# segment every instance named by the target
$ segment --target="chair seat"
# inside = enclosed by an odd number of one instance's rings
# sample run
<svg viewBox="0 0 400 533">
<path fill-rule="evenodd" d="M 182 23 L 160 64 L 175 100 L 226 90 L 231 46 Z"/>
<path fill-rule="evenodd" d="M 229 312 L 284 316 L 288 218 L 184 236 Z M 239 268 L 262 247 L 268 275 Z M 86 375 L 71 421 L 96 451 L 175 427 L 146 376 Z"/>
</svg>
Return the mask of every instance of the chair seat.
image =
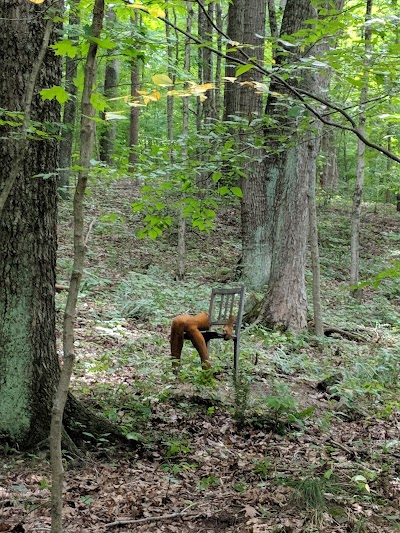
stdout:
<svg viewBox="0 0 400 533">
<path fill-rule="evenodd" d="M 228 340 L 226 339 L 225 338 L 225 334 L 226 333 L 209 330 L 205 331 L 200 331 L 200 332 L 203 336 L 207 344 L 209 340 L 214 339 L 221 339 Z M 232 334 L 229 340 L 236 340 L 238 335 Z M 186 340 L 190 340 L 190 335 L 189 337 L 187 333 L 184 334 L 184 339 Z"/>
</svg>

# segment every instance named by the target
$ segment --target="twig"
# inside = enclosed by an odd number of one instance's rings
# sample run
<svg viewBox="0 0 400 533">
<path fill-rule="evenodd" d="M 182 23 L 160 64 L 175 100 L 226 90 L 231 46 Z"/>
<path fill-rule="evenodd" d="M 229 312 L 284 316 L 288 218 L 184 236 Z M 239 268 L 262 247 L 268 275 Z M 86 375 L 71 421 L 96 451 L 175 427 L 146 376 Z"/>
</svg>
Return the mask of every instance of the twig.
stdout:
<svg viewBox="0 0 400 533">
<path fill-rule="evenodd" d="M 358 457 L 357 451 L 352 449 L 351 449 L 345 445 L 334 440 L 331 440 L 327 442 L 330 442 L 333 446 L 337 447 L 341 449 L 350 455 L 355 455 L 353 456 Z"/>
<path fill-rule="evenodd" d="M 96 220 L 96 217 L 94 217 L 90 223 L 84 240 L 84 245 L 86 248 L 88 240 L 92 229 Z"/>
<path fill-rule="evenodd" d="M 165 515 L 155 516 L 138 519 L 126 519 L 118 520 L 114 522 L 106 524 L 105 525 L 106 528 L 122 525 L 131 524 L 135 524 L 165 520 L 171 519 L 179 517 L 183 518 L 186 517 L 197 517 L 202 515 L 202 513 L 187 513 L 184 511 L 180 512 L 169 514 Z"/>
</svg>

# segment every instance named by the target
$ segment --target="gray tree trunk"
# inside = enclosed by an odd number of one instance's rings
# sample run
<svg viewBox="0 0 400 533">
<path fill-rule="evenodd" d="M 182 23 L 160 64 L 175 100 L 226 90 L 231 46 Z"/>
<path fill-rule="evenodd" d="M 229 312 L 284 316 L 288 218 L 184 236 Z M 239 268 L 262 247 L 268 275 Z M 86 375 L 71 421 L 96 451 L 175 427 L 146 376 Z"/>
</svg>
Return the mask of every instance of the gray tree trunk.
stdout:
<svg viewBox="0 0 400 533">
<path fill-rule="evenodd" d="M 273 120 L 274 128 L 270 127 L 266 132 L 266 141 L 269 147 L 269 151 L 266 162 L 267 197 L 269 205 L 272 253 L 268 288 L 261 309 L 259 317 L 260 322 L 268 326 L 281 327 L 295 332 L 304 329 L 307 324 L 307 302 L 305 282 L 306 251 L 309 225 L 308 208 L 308 177 L 314 171 L 317 148 L 317 136 L 309 131 L 301 133 L 299 118 L 289 116 L 287 106 L 290 101 L 290 95 L 278 99 L 275 94 L 285 94 L 285 90 L 273 81 L 265 114 Z M 307 19 L 316 17 L 316 11 L 310 0 L 287 0 L 281 27 L 281 35 L 291 34 L 299 30 Z M 303 72 L 301 86 L 307 89 L 317 90 L 314 74 Z M 279 138 L 283 135 L 287 138 L 286 145 L 283 149 Z M 278 66 L 283 59 L 278 55 L 277 60 Z"/>
<path fill-rule="evenodd" d="M 325 158 L 323 167 L 320 178 L 320 182 L 321 188 L 327 192 L 332 192 L 337 191 L 339 184 L 339 171 L 337 157 L 337 144 L 335 131 L 331 128 L 323 127 L 322 144 L 321 148 Z"/>
<path fill-rule="evenodd" d="M 77 75 L 78 59 L 67 57 L 65 61 L 65 90 L 71 95 L 64 106 L 63 121 L 64 130 L 60 144 L 60 161 L 59 188 L 62 198 L 68 198 L 69 192 L 73 147 L 77 106 L 77 99 L 78 89 L 74 82 Z M 79 19 L 77 12 L 78 0 L 73 0 L 70 11 L 69 18 L 69 25 L 73 27 L 72 34 L 69 38 L 74 42 L 78 42 L 77 31 L 77 27 L 79 23 Z"/>
<path fill-rule="evenodd" d="M 104 84 L 104 95 L 107 99 L 119 96 L 118 95 L 119 76 L 120 66 L 120 62 L 118 58 L 114 57 L 115 50 L 111 49 L 107 51 L 108 57 L 106 61 Z M 115 149 L 116 133 L 117 132 L 116 127 L 117 121 L 113 120 L 104 123 L 103 129 L 100 141 L 100 160 L 110 164 L 112 163 L 112 158 Z M 109 9 L 106 18 L 108 24 L 112 24 L 117 19 L 113 9 Z M 101 118 L 105 119 L 105 114 L 103 113 Z"/>
<path fill-rule="evenodd" d="M 228 37 L 233 41 L 242 42 L 244 27 L 244 21 L 246 0 L 236 0 L 229 4 L 228 14 L 227 33 Z M 240 98 L 240 90 L 238 85 L 234 83 L 226 82 L 224 93 L 224 111 L 223 118 L 225 121 L 238 112 L 240 108 L 239 102 Z M 225 67 L 225 76 L 231 78 L 235 77 L 235 73 L 237 69 L 237 64 L 232 61 L 226 60 Z M 230 51 L 226 53 L 231 57 L 236 58 L 241 57 L 238 51 Z M 232 47 L 232 44 L 228 43 L 227 48 L 229 51 Z"/>
<path fill-rule="evenodd" d="M 140 107 L 131 107 L 130 110 L 129 138 L 128 145 L 131 149 L 129 153 L 129 171 L 134 172 L 138 156 L 137 151 L 134 149 L 138 146 L 139 140 L 140 108 Z M 141 62 L 138 58 L 131 62 L 131 93 L 132 97 L 138 97 L 137 92 L 140 88 L 140 68 Z M 131 20 L 132 24 L 139 25 L 140 17 L 135 9 L 134 17 Z"/>
<path fill-rule="evenodd" d="M 27 140 L 25 156 L 19 173 L 0 216 L 0 434 L 18 443 L 21 448 L 28 448 L 48 437 L 52 404 L 59 373 L 55 342 L 55 307 L 54 302 L 56 251 L 57 177 L 33 178 L 34 175 L 55 172 L 58 167 L 58 142 L 51 139 Z M 24 107 L 24 91 L 32 69 L 33 58 L 37 57 L 42 46 L 48 6 L 33 4 L 24 0 L 10 0 L 0 3 L 0 20 L 3 28 L 0 34 L 0 108 L 20 112 Z M 61 59 L 48 50 L 41 66 L 36 83 L 31 109 L 31 118 L 38 122 L 56 123 L 60 121 L 60 105 L 55 101 L 43 101 L 38 93 L 41 89 L 61 84 Z M 13 138 L 13 129 L 2 126 L 0 145 L 0 191 L 4 185 L 18 156 L 19 143 Z M 56 37 L 54 32 L 50 42 L 55 42 Z M 63 7 L 61 1 L 53 6 Z"/>
<path fill-rule="evenodd" d="M 178 219 L 178 233 L 177 256 L 178 267 L 176 276 L 178 280 L 183 280 L 186 273 L 186 221 L 183 215 L 183 205 L 181 205 L 179 210 Z M 188 97 L 184 97 L 183 100 L 182 125 L 182 135 L 185 139 L 185 143 L 182 150 L 182 156 L 185 164 L 186 164 L 188 155 L 188 145 L 187 147 L 189 128 L 189 101 Z M 186 72 L 190 72 L 191 55 L 190 44 L 190 40 L 188 37 L 185 42 L 184 61 L 184 69 Z M 187 4 L 187 12 L 186 31 L 190 34 L 192 25 L 193 15 L 193 10 L 190 1 Z"/>
<path fill-rule="evenodd" d="M 354 287 L 359 281 L 360 257 L 360 243 L 359 239 L 361 222 L 361 209 L 365 170 L 365 144 L 360 140 L 358 140 L 356 181 L 353 198 L 353 204 L 351 222 L 351 259 L 350 284 Z M 369 66 L 370 62 L 372 30 L 371 25 L 367 23 L 371 17 L 373 0 L 367 0 L 365 20 L 365 31 L 364 35 L 365 45 L 365 70 L 363 78 L 363 85 L 360 96 L 359 113 L 359 130 L 365 134 L 366 117 L 365 112 L 365 108 L 368 96 L 369 74 Z M 356 288 L 351 291 L 352 296 L 360 302 L 362 297 L 362 289 Z"/>
<path fill-rule="evenodd" d="M 257 93 L 254 88 L 246 85 L 232 84 L 228 82 L 226 86 L 224 118 L 229 120 L 231 115 L 240 115 L 248 120 L 248 126 L 245 133 L 248 144 L 246 155 L 248 159 L 245 171 L 247 176 L 241 180 L 240 184 L 243 195 L 241 205 L 242 250 L 242 280 L 248 290 L 259 290 L 268 282 L 269 250 L 266 199 L 266 194 L 264 172 L 264 151 L 263 146 L 257 147 L 257 135 L 261 138 L 262 132 L 260 122 L 263 112 L 263 104 L 262 95 Z M 228 16 L 228 35 L 233 41 L 247 44 L 243 51 L 250 57 L 256 58 L 262 64 L 264 60 L 264 41 L 266 14 L 266 0 L 240 0 L 229 5 Z M 262 81 L 262 75 L 256 71 L 251 70 L 239 77 L 241 82 Z M 237 67 L 227 61 L 226 68 L 226 76 L 234 76 Z M 229 52 L 229 55 L 237 56 L 237 52 Z"/>
</svg>

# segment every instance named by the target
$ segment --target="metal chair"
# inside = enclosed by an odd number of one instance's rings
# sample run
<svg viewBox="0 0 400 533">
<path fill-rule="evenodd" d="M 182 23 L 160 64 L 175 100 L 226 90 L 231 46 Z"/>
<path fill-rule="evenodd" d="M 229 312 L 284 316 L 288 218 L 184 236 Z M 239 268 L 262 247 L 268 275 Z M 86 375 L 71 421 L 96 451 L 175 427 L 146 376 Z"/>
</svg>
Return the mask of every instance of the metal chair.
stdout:
<svg viewBox="0 0 400 533">
<path fill-rule="evenodd" d="M 239 364 L 239 351 L 240 333 L 243 314 L 245 286 L 234 288 L 212 288 L 209 311 L 210 323 L 210 329 L 205 331 L 201 331 L 206 343 L 207 347 L 211 339 L 224 339 L 225 335 L 223 331 L 216 331 L 212 330 L 213 326 L 222 326 L 226 325 L 231 315 L 235 317 L 232 334 L 232 338 L 234 345 L 234 378 L 238 378 Z"/>
</svg>

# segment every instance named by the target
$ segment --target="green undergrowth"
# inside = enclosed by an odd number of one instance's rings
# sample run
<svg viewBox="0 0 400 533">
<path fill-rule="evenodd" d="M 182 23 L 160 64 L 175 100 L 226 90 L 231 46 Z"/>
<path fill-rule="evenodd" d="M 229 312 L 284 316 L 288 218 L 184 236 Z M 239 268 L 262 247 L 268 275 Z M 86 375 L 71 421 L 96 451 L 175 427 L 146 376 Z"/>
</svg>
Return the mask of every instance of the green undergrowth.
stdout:
<svg viewBox="0 0 400 533">
<path fill-rule="evenodd" d="M 216 221 L 220 231 L 225 229 L 224 238 L 189 232 L 187 280 L 179 282 L 174 279 L 176 233 L 165 235 L 153 243 L 134 239 L 134 218 L 123 205 L 116 225 L 105 220 L 94 232 L 79 302 L 78 344 L 73 389 L 91 407 L 122 428 L 128 439 L 139 441 L 168 483 L 178 485 L 194 478 L 193 493 L 201 498 L 227 487 L 239 497 L 257 489 L 289 500 L 289 507 L 305 520 L 299 531 L 334 531 L 326 528 L 327 516 L 333 524 L 349 523 L 349 531 L 367 531 L 368 513 L 358 514 L 358 508 L 373 509 L 387 505 L 386 517 L 395 528 L 400 520 L 391 506 L 392 479 L 397 478 L 399 441 L 395 428 L 400 409 L 399 395 L 400 357 L 400 288 L 398 279 L 385 280 L 378 286 L 365 286 L 362 304 L 357 304 L 349 295 L 349 208 L 338 200 L 320 208 L 320 234 L 324 323 L 335 329 L 330 336 L 318 340 L 311 331 L 298 335 L 269 330 L 258 324 L 245 324 L 241 337 L 239 378 L 233 379 L 233 343 L 211 340 L 210 351 L 213 373 L 202 372 L 198 355 L 189 342 L 184 345 L 179 377 L 172 374 L 169 350 L 170 319 L 182 313 L 197 313 L 208 308 L 211 286 L 236 283 L 236 269 L 240 247 L 238 226 L 226 228 L 223 215 Z M 398 215 L 392 211 L 375 212 L 367 210 L 362 231 L 362 275 L 364 280 L 387 268 L 396 256 Z M 65 279 L 70 263 L 67 253 L 59 264 L 61 279 Z M 273 518 L 270 505 L 259 505 L 257 517 Z M 229 464 L 222 473 L 211 459 L 220 454 Z M 61 310 L 66 294 L 58 294 L 58 305 Z M 340 330 L 356 335 L 347 338 Z M 308 291 L 312 275 L 307 272 Z"/>
</svg>

